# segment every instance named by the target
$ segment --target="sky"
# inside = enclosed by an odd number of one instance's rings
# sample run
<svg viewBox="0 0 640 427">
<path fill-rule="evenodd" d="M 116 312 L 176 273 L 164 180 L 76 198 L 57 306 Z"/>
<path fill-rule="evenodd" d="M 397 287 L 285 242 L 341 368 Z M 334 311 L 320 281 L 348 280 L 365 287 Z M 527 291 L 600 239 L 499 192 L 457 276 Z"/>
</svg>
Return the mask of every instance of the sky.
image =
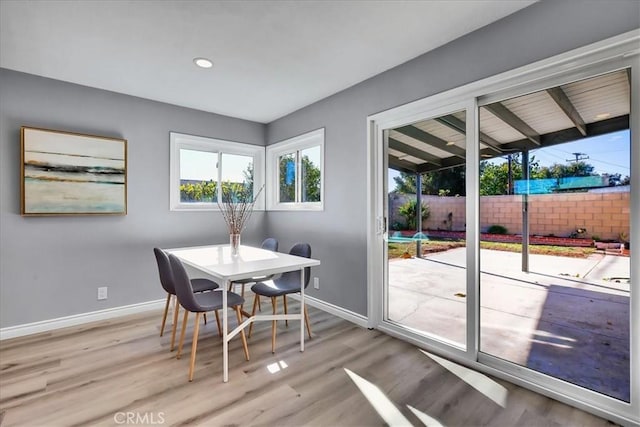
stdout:
<svg viewBox="0 0 640 427">
<path fill-rule="evenodd" d="M 631 175 L 630 164 L 630 129 L 579 140 L 574 142 L 566 143 L 535 150 L 530 152 L 540 164 L 540 166 L 549 166 L 555 163 L 569 164 L 569 159 L 575 159 L 574 153 L 582 153 L 590 158 L 583 160 L 595 167 L 595 172 L 600 174 L 607 173 L 611 174 L 620 173 L 623 178 Z M 396 186 L 393 177 L 400 176 L 399 172 L 389 169 L 388 178 L 388 190 L 392 191 Z M 504 161 L 498 157 L 497 162 Z"/>
<path fill-rule="evenodd" d="M 572 153 L 583 153 L 590 158 L 584 160 L 585 163 L 595 166 L 595 172 L 600 174 L 607 173 L 611 174 L 616 173 L 620 173 L 622 177 L 630 175 L 630 130 L 625 130 L 617 132 L 585 139 L 570 143 L 561 144 L 536 150 L 531 152 L 540 163 L 541 166 L 548 166 L 554 163 L 563 163 L 568 164 L 568 159 L 576 159 Z"/>
<path fill-rule="evenodd" d="M 181 179 L 207 181 L 212 180 L 217 181 L 218 169 L 217 170 L 218 153 L 194 150 L 180 149 L 180 175 Z M 235 155 L 223 153 L 222 158 L 223 169 L 222 182 L 243 182 L 245 179 L 243 172 L 254 159 L 250 156 Z"/>
<path fill-rule="evenodd" d="M 198 150 L 180 149 L 180 179 L 207 181 L 212 180 L 217 181 L 218 170 L 217 169 L 218 153 Z M 242 182 L 245 180 L 244 171 L 246 171 L 249 164 L 253 162 L 253 158 L 250 156 L 237 155 L 222 153 L 222 159 L 223 169 L 222 182 Z M 320 146 L 315 146 L 300 150 L 302 156 L 307 156 L 312 163 L 318 167 L 321 163 L 321 150 Z"/>
</svg>

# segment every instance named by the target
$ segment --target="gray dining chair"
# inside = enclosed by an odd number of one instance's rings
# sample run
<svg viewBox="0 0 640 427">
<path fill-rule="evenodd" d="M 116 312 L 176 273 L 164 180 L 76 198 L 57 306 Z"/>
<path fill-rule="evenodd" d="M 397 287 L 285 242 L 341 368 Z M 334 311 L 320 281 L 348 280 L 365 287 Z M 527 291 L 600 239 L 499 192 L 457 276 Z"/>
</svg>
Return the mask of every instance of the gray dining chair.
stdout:
<svg viewBox="0 0 640 427">
<path fill-rule="evenodd" d="M 287 310 L 286 295 L 301 292 L 301 287 L 300 270 L 285 273 L 269 281 L 262 281 L 253 285 L 251 289 L 255 296 L 251 315 L 255 316 L 258 301 L 260 296 L 271 298 L 273 314 L 275 315 L 277 311 L 277 297 L 283 296 L 284 300 L 284 313 L 288 314 Z M 309 258 L 311 257 L 311 248 L 309 244 L 305 243 L 298 243 L 292 247 L 288 254 Z M 275 345 L 277 325 L 275 319 L 272 323 L 272 353 L 275 353 Z M 311 331 L 308 311 L 305 304 L 304 311 L 305 322 L 309 338 L 311 338 Z M 304 269 L 304 287 L 307 288 L 310 278 L 310 266 Z M 249 337 L 251 337 L 253 324 L 252 321 L 249 331 Z"/>
<path fill-rule="evenodd" d="M 245 291 L 245 285 L 262 281 L 271 280 L 272 276 L 265 276 L 261 277 L 237 280 L 229 284 L 229 290 L 231 291 L 234 285 L 238 284 L 242 286 L 241 291 L 241 295 L 244 299 Z M 273 252 L 277 252 L 279 244 L 277 239 L 273 238 L 267 238 L 262 242 L 261 247 L 263 249 L 269 250 Z M 261 312 L 260 301 L 258 297 L 258 307 Z"/>
<path fill-rule="evenodd" d="M 169 258 L 174 280 L 176 295 L 181 306 L 185 309 L 177 355 L 178 360 L 181 356 L 185 335 L 189 313 L 195 313 L 195 321 L 193 334 L 189 374 L 189 381 L 193 381 L 193 375 L 195 363 L 199 330 L 199 319 L 201 314 L 208 312 L 219 310 L 223 308 L 223 296 L 222 292 L 227 292 L 227 306 L 235 310 L 239 326 L 242 322 L 242 316 L 240 310 L 241 305 L 244 303 L 244 299 L 239 295 L 228 291 L 223 290 L 201 293 L 194 293 L 193 287 L 186 271 L 180 260 L 174 254 L 169 254 Z M 250 360 L 247 342 L 243 328 L 240 333 L 246 361 Z"/>
<path fill-rule="evenodd" d="M 154 251 L 159 273 L 160 282 L 163 288 L 167 293 L 167 297 L 159 336 L 163 336 L 170 304 L 173 297 L 176 301 L 173 316 L 172 334 L 171 336 L 170 351 L 173 351 L 175 346 L 175 338 L 179 314 L 179 305 L 177 300 L 172 272 L 169 259 L 167 253 L 161 249 L 156 247 Z M 204 278 L 195 278 L 190 280 L 194 292 L 197 293 L 212 291 L 220 287 L 215 281 Z M 221 337 L 221 330 L 219 316 L 216 311 L 216 320 L 219 334 Z M 206 323 L 206 315 L 205 317 L 205 325 Z"/>
</svg>

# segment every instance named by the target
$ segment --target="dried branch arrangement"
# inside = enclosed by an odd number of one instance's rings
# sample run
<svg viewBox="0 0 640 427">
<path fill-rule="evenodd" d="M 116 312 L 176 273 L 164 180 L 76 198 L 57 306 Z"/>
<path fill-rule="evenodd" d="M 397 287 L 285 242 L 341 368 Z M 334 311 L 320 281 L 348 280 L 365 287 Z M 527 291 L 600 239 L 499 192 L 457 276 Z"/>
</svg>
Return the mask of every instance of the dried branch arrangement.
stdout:
<svg viewBox="0 0 640 427">
<path fill-rule="evenodd" d="M 246 225 L 253 211 L 255 203 L 265 186 L 262 186 L 254 197 L 253 190 L 253 185 L 235 184 L 226 183 L 221 186 L 221 195 L 222 203 L 218 202 L 218 206 L 229 229 L 229 234 L 240 234 Z"/>
</svg>

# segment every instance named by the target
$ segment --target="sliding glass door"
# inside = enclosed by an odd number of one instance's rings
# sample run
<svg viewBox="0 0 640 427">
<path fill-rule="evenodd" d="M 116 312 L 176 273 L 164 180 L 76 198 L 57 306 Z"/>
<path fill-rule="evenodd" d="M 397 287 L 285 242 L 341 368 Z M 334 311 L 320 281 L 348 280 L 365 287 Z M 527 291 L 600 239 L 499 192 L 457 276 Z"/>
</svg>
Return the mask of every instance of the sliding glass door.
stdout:
<svg viewBox="0 0 640 427">
<path fill-rule="evenodd" d="M 630 252 L 628 246 L 631 214 L 630 197 L 630 82 L 627 68 L 483 105 L 480 109 L 480 129 L 510 149 L 496 155 L 488 152 L 480 165 L 481 282 L 480 287 L 480 351 L 507 361 L 626 402 L 630 402 Z"/>
<path fill-rule="evenodd" d="M 385 246 L 385 320 L 414 334 L 460 351 L 465 351 L 467 344 L 467 202 L 467 142 L 473 135 L 468 135 L 467 122 L 469 116 L 465 107 L 430 116 L 386 130 L 386 142 L 385 159 L 388 166 L 386 171 L 385 210 L 388 219 Z"/>
<path fill-rule="evenodd" d="M 578 56 L 572 56 L 482 81 L 370 117 L 371 201 L 369 248 L 369 325 L 446 357 L 537 390 L 543 390 L 557 398 L 627 423 L 640 411 L 640 383 L 631 379 L 640 372 L 640 295 L 632 284 L 640 275 L 640 261 L 635 247 L 640 240 L 640 139 L 638 114 L 640 79 L 636 55 L 625 53 L 637 39 L 629 38 Z"/>
</svg>

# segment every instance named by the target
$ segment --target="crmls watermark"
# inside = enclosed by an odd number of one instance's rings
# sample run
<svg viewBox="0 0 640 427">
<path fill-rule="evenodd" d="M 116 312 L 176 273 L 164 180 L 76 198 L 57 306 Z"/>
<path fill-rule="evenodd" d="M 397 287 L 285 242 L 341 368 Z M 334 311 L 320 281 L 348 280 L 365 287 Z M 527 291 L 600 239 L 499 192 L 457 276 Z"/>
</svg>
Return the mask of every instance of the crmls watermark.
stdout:
<svg viewBox="0 0 640 427">
<path fill-rule="evenodd" d="M 113 418 L 115 423 L 121 425 L 160 425 L 165 423 L 165 412 L 138 412 L 130 411 L 128 412 L 119 412 L 115 413 Z"/>
</svg>

